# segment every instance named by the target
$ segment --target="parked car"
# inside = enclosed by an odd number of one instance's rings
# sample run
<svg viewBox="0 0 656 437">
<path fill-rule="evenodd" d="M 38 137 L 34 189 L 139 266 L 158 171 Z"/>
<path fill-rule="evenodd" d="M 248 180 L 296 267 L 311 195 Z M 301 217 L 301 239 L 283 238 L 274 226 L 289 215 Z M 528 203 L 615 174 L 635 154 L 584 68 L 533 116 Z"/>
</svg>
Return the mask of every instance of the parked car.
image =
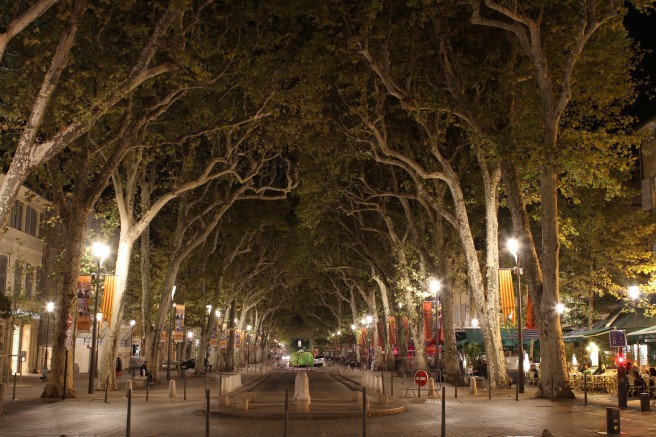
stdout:
<svg viewBox="0 0 656 437">
<path fill-rule="evenodd" d="M 318 355 L 314 357 L 314 367 L 321 367 L 325 366 L 325 357 L 322 355 Z"/>
<path fill-rule="evenodd" d="M 345 358 L 343 364 L 348 366 L 352 368 L 356 368 L 359 367 L 359 363 L 357 361 L 355 356 L 350 356 Z"/>
<path fill-rule="evenodd" d="M 182 369 L 195 369 L 195 358 L 187 361 L 182 362 L 180 366 L 181 366 Z"/>
</svg>

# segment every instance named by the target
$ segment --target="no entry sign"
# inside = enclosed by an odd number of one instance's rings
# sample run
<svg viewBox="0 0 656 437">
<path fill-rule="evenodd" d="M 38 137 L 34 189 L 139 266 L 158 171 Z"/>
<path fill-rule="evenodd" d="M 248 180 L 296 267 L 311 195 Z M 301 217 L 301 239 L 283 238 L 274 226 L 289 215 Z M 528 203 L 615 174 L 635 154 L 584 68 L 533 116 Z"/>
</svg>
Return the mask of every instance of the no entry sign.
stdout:
<svg viewBox="0 0 656 437">
<path fill-rule="evenodd" d="M 422 387 L 426 385 L 428 380 L 428 375 L 426 371 L 422 370 L 418 370 L 415 374 L 414 379 L 416 384 L 420 387 Z"/>
</svg>

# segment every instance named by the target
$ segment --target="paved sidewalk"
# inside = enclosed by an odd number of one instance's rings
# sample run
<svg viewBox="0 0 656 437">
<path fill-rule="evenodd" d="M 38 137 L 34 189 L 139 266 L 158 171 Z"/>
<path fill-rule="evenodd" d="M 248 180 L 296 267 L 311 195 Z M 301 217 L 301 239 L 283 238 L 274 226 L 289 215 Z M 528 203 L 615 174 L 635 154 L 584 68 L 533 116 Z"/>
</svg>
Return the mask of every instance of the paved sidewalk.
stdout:
<svg viewBox="0 0 656 437">
<path fill-rule="evenodd" d="M 488 400 L 486 391 L 479 391 L 479 395 L 470 395 L 467 388 L 460 387 L 456 400 L 453 387 L 446 386 L 446 435 L 456 437 L 481 436 L 539 436 L 545 428 L 558 436 L 597 436 L 606 430 L 605 406 L 616 406 L 613 397 L 599 394 L 589 395 L 589 405 L 584 408 L 582 394 L 578 400 L 553 402 L 535 398 L 535 387 L 528 387 L 518 403 L 514 399 L 514 390 L 493 391 L 493 400 Z M 126 377 L 120 380 L 121 391 L 109 393 L 108 403 L 104 403 L 104 392 L 86 393 L 86 374 L 76 375 L 77 399 L 62 401 L 39 399 L 44 383 L 35 375 L 24 375 L 16 387 L 16 401 L 12 401 L 12 385 L 5 386 L 4 407 L 5 416 L 0 419 L 0 435 L 9 437 L 28 436 L 126 436 L 127 401 L 124 390 Z M 205 436 L 204 394 L 205 377 L 187 378 L 187 401 L 183 400 L 183 381 L 177 380 L 177 399 L 168 399 L 168 383 L 150 385 L 149 403 L 145 401 L 145 388 L 135 388 L 132 403 L 131 436 Z M 395 378 L 395 402 L 404 403 L 407 413 L 386 417 L 371 417 L 367 419 L 367 436 L 401 436 L 406 437 L 440 435 L 441 415 L 441 399 L 417 400 L 413 398 L 402 398 L 400 378 Z M 231 418 L 212 416 L 210 420 L 210 436 L 283 436 L 283 420 Z M 292 420 L 289 424 L 289 436 L 362 436 L 362 418 L 336 420 Z M 629 436 L 656 435 L 656 411 L 640 412 L 638 400 L 630 400 L 628 409 L 621 413 L 622 434 Z M 216 406 L 218 391 L 210 383 L 211 404 Z M 242 381 L 247 382 L 260 374 L 242 373 Z M 345 374 L 358 383 L 361 375 L 358 371 Z M 386 392 L 389 388 L 390 374 L 386 373 Z"/>
</svg>

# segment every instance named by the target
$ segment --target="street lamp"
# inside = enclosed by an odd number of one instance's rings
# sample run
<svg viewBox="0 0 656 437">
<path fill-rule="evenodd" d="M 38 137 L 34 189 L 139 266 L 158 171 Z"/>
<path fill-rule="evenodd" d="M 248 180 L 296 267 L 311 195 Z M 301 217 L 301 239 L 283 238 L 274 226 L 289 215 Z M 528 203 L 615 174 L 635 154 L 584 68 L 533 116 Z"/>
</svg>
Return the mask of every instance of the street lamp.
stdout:
<svg viewBox="0 0 656 437">
<path fill-rule="evenodd" d="M 97 266 L 96 291 L 94 301 L 94 317 L 92 331 L 92 342 L 89 372 L 88 390 L 88 394 L 93 394 L 93 386 L 94 378 L 97 366 L 96 354 L 97 344 L 96 346 L 97 330 L 97 317 L 100 277 L 100 269 L 103 262 L 109 254 L 109 247 L 103 243 L 95 242 L 92 246 L 92 255 L 97 258 Z"/>
<path fill-rule="evenodd" d="M 43 375 L 43 381 L 46 382 L 47 378 L 47 370 L 48 350 L 48 346 L 49 324 L 49 318 L 50 314 L 54 309 L 54 303 L 49 301 L 46 305 L 46 313 L 47 317 L 46 330 L 46 339 L 44 352 Z"/>
<path fill-rule="evenodd" d="M 133 334 L 134 326 L 136 325 L 136 321 L 131 319 L 130 324 L 131 328 L 130 339 L 130 367 L 130 372 L 132 376 L 133 378 L 134 376 L 134 369 L 132 365 L 133 349 Z"/>
<path fill-rule="evenodd" d="M 441 289 L 441 283 L 437 278 L 432 278 L 429 283 L 429 290 L 434 294 L 435 300 L 435 356 L 437 359 L 435 363 L 437 369 L 441 368 L 441 353 L 439 353 L 439 335 L 438 337 L 439 329 L 439 292 Z"/>
<path fill-rule="evenodd" d="M 515 266 L 514 270 L 517 274 L 518 292 L 517 306 L 516 315 L 517 313 L 518 346 L 518 382 L 516 392 L 516 400 L 518 400 L 518 393 L 524 393 L 523 344 L 522 319 L 522 304 L 521 279 L 518 256 L 519 244 L 518 240 L 512 238 L 507 241 L 507 248 L 513 255 L 515 259 Z"/>
<path fill-rule="evenodd" d="M 639 287 L 634 285 L 629 287 L 628 291 L 630 299 L 633 301 L 634 307 L 634 312 L 635 330 L 638 331 L 637 312 L 637 302 L 640 295 L 640 291 Z M 640 366 L 640 358 L 639 341 L 636 336 L 637 360 L 638 369 Z"/>
<path fill-rule="evenodd" d="M 192 340 L 194 335 L 192 331 L 189 331 L 187 335 L 187 336 L 189 340 L 189 350 L 187 355 L 187 359 L 190 360 L 191 358 Z"/>
<path fill-rule="evenodd" d="M 171 352 L 172 329 L 173 319 L 173 314 L 175 310 L 176 305 L 173 301 L 174 296 L 176 289 L 175 284 L 172 289 L 171 298 L 171 308 L 169 311 L 170 315 L 169 320 L 169 326 L 167 340 L 167 380 L 170 380 L 170 374 Z"/>
</svg>

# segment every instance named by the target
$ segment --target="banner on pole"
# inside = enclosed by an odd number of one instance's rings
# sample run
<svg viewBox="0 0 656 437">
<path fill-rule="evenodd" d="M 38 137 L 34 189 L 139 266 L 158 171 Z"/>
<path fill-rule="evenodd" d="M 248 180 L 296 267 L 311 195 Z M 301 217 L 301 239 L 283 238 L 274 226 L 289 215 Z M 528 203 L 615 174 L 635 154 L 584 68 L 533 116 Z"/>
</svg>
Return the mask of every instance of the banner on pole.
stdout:
<svg viewBox="0 0 656 437">
<path fill-rule="evenodd" d="M 111 324 L 111 319 L 113 311 L 113 305 L 115 290 L 115 275 L 106 275 L 104 282 L 103 296 L 102 300 L 101 311 L 103 315 L 103 320 L 107 322 L 109 327 Z"/>
<path fill-rule="evenodd" d="M 184 332 L 185 310 L 185 304 L 177 304 L 175 308 L 175 328 L 172 337 L 175 342 L 184 342 Z"/>
<path fill-rule="evenodd" d="M 385 327 L 383 323 L 381 322 L 377 322 L 378 340 L 378 346 L 383 350 L 385 350 L 384 334 Z"/>
<path fill-rule="evenodd" d="M 429 342 L 433 339 L 432 330 L 432 309 L 433 303 L 429 301 L 425 301 L 422 305 L 423 312 L 424 330 L 424 341 Z"/>
<path fill-rule="evenodd" d="M 498 272 L 499 284 L 499 288 L 501 300 L 503 317 L 503 321 L 514 323 L 516 322 L 515 313 L 515 295 L 513 287 L 512 269 L 499 269 Z"/>
<path fill-rule="evenodd" d="M 395 345 L 396 343 L 396 323 L 395 316 L 390 316 L 388 317 L 389 327 L 389 341 L 390 345 Z"/>
<path fill-rule="evenodd" d="M 91 277 L 90 275 L 80 275 L 78 279 L 77 300 L 77 318 L 76 329 L 78 332 L 83 331 L 89 332 L 91 328 L 90 305 L 92 288 Z"/>
</svg>

